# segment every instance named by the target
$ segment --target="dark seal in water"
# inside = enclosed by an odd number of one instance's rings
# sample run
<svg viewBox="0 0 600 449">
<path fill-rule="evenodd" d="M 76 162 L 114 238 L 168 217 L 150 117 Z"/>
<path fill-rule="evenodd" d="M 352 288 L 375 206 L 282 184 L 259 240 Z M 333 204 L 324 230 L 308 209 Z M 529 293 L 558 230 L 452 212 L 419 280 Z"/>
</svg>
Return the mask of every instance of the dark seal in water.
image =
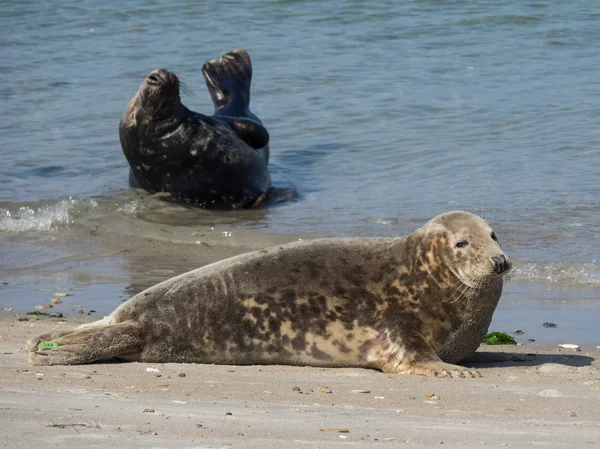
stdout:
<svg viewBox="0 0 600 449">
<path fill-rule="evenodd" d="M 268 198 L 271 180 L 268 168 L 269 150 L 269 134 L 258 118 L 249 109 L 252 68 L 248 54 L 241 49 L 222 55 L 221 60 L 208 62 L 201 68 L 216 110 L 211 117 L 190 110 L 180 101 L 180 81 L 176 75 L 164 69 L 154 70 L 149 74 L 128 106 L 120 123 L 119 132 L 122 148 L 131 168 L 130 182 L 152 193 L 167 192 L 173 200 L 208 208 L 256 207 Z"/>
</svg>

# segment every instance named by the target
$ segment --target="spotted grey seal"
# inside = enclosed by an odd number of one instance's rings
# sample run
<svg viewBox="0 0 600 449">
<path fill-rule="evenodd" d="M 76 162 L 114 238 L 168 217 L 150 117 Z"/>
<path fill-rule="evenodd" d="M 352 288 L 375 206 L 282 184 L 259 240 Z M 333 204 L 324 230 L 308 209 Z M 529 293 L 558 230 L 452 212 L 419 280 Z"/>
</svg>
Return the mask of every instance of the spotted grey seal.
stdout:
<svg viewBox="0 0 600 449">
<path fill-rule="evenodd" d="M 185 362 L 231 364 L 285 364 L 336 367 L 370 367 L 392 373 L 401 372 L 440 376 L 478 376 L 477 372 L 454 364 L 473 354 L 483 339 L 502 291 L 503 277 L 511 268 L 511 262 L 499 246 L 495 233 L 483 219 L 466 212 L 451 212 L 438 216 L 407 236 L 395 238 L 349 238 L 300 241 L 227 259 L 172 278 L 135 295 L 102 320 L 81 326 L 76 330 L 43 335 L 28 342 L 30 362 L 38 365 L 87 363 L 111 357 L 144 362 Z"/>
<path fill-rule="evenodd" d="M 252 68 L 250 59 L 246 51 L 237 50 L 222 55 L 220 61 L 212 60 L 203 65 L 202 71 L 216 110 L 211 117 L 192 111 L 183 105 L 180 98 L 180 80 L 175 74 L 164 69 L 155 70 L 144 80 L 135 96 L 129 103 L 119 126 L 119 135 L 123 151 L 131 167 L 130 182 L 133 186 L 140 186 L 152 193 L 167 192 L 172 199 L 208 208 L 251 207 L 259 205 L 267 199 L 271 181 L 268 168 L 269 150 L 269 134 L 258 118 L 249 109 Z"/>
</svg>

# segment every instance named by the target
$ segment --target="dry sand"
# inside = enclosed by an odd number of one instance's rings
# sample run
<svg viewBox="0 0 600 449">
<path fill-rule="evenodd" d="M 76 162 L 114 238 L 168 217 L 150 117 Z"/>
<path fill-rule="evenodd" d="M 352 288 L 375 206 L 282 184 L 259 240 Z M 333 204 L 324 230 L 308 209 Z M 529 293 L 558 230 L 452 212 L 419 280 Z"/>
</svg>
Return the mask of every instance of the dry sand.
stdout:
<svg viewBox="0 0 600 449">
<path fill-rule="evenodd" d="M 5 312 L 0 321 L 0 402 L 1 448 L 250 448 L 423 447 L 514 447 L 583 448 L 600 446 L 600 348 L 583 346 L 581 352 L 540 346 L 483 346 L 469 365 L 479 369 L 482 379 L 436 379 L 413 375 L 388 375 L 372 370 L 274 366 L 228 366 L 181 364 L 107 363 L 77 366 L 36 367 L 28 365 L 24 342 L 34 335 L 75 325 L 82 320 L 40 318 L 22 322 Z M 160 369 L 161 378 L 146 371 L 148 367 Z M 347 429 L 346 433 L 319 430 L 323 428 Z"/>
</svg>

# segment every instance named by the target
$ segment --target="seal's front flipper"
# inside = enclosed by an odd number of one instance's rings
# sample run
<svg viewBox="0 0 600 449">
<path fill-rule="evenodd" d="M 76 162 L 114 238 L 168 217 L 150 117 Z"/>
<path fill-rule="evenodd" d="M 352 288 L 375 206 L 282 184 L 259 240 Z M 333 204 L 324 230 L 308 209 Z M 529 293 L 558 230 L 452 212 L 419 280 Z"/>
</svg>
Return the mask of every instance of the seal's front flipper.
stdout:
<svg viewBox="0 0 600 449">
<path fill-rule="evenodd" d="M 261 124 L 253 120 L 245 118 L 229 117 L 223 117 L 243 141 L 253 148 L 258 150 L 266 146 L 269 141 L 269 134 L 266 128 Z"/>
<path fill-rule="evenodd" d="M 477 370 L 476 370 L 453 364 L 449 364 L 439 360 L 440 361 L 419 362 L 403 367 L 397 372 L 404 372 L 435 377 L 452 377 L 471 378 L 482 377 Z"/>
<path fill-rule="evenodd" d="M 140 352 L 143 342 L 140 336 L 140 329 L 139 324 L 130 322 L 121 323 L 65 332 L 44 335 L 30 340 L 27 344 L 29 352 L 29 362 L 35 365 L 62 365 L 83 364 L 114 357 L 123 357 L 129 359 L 135 359 L 136 354 Z"/>
<path fill-rule="evenodd" d="M 206 81 L 207 86 L 215 107 L 216 112 L 228 106 L 233 110 L 239 110 L 240 114 L 248 108 L 250 100 L 250 89 L 252 74 L 252 67 L 250 58 L 246 51 L 238 49 L 232 52 L 226 53 L 222 55 L 219 61 L 214 60 L 206 62 L 201 69 Z"/>
<path fill-rule="evenodd" d="M 481 376 L 476 370 L 457 365 L 446 363 L 441 360 L 428 341 L 419 332 L 404 338 L 401 344 L 392 345 L 391 347 L 396 349 L 397 353 L 390 351 L 390 348 L 386 348 L 380 353 L 386 356 L 373 360 L 373 366 L 387 373 L 405 373 L 416 374 L 435 377 L 453 377 L 472 378 Z M 401 353 L 401 360 L 397 357 Z M 402 347 L 402 352 L 397 349 Z"/>
</svg>

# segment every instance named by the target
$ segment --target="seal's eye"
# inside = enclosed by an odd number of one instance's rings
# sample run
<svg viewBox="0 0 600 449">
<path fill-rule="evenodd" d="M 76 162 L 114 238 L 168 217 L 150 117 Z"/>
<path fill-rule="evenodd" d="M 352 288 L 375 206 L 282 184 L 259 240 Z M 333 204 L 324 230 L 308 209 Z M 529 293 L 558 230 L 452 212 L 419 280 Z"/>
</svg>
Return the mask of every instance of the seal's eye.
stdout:
<svg viewBox="0 0 600 449">
<path fill-rule="evenodd" d="M 466 241 L 460 241 L 454 245 L 458 248 L 463 248 L 467 246 L 468 244 L 468 242 Z"/>
<path fill-rule="evenodd" d="M 495 241 L 498 242 L 498 239 L 495 233 L 496 232 L 492 232 L 491 234 L 491 238 Z"/>
</svg>

